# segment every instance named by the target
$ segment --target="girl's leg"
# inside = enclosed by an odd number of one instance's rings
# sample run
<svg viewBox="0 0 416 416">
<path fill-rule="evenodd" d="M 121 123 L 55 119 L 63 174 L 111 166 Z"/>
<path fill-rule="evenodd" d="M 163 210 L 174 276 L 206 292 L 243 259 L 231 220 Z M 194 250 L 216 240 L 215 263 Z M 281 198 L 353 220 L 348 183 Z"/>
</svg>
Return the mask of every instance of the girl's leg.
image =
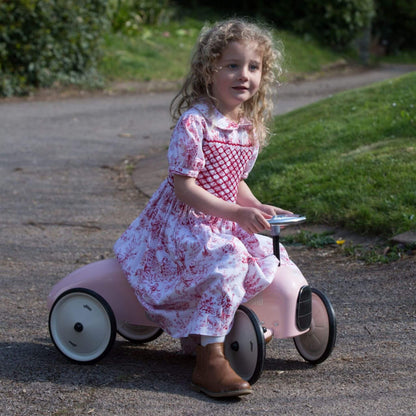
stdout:
<svg viewBox="0 0 416 416">
<path fill-rule="evenodd" d="M 215 343 L 220 342 L 218 343 L 223 343 L 226 337 L 220 336 L 222 337 L 207 336 L 193 335 L 189 335 L 188 337 L 180 339 L 182 350 L 183 353 L 187 355 L 195 355 L 197 346 L 200 345 L 204 347 L 209 344 Z"/>
<path fill-rule="evenodd" d="M 226 336 L 220 336 L 218 337 L 214 336 L 201 336 L 201 346 L 204 347 L 209 344 L 218 343 L 224 343 L 225 337 Z"/>
<path fill-rule="evenodd" d="M 201 345 L 198 345 L 196 352 L 196 365 L 192 377 L 192 389 L 202 392 L 212 397 L 227 397 L 244 395 L 252 392 L 250 384 L 237 375 L 230 365 L 224 354 L 224 341 L 225 337 L 213 337 L 201 336 Z"/>
</svg>

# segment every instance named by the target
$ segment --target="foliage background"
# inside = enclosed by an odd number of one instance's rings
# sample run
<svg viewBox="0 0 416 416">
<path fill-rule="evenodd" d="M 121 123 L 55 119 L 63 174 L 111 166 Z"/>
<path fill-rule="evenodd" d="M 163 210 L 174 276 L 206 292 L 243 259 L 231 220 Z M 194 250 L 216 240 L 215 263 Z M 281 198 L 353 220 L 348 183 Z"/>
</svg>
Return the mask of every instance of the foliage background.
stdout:
<svg viewBox="0 0 416 416">
<path fill-rule="evenodd" d="M 217 10 L 221 10 L 227 15 L 239 14 L 250 16 L 255 16 L 268 21 L 280 28 L 289 30 L 299 34 L 314 37 L 324 44 L 340 49 L 345 48 L 357 35 L 363 29 L 369 25 L 374 13 L 374 7 L 373 0 L 300 0 L 267 2 L 263 1 L 256 2 L 231 0 L 225 3 L 219 0 L 203 0 L 192 2 L 196 8 L 198 4 L 206 7 L 210 5 Z M 178 1 L 183 5 L 190 2 L 184 1 Z"/>
<path fill-rule="evenodd" d="M 17 95 L 27 93 L 30 87 L 49 87 L 56 81 L 71 83 L 78 83 L 87 81 L 91 84 L 99 82 L 95 69 L 101 54 L 99 44 L 102 34 L 108 28 L 107 5 L 107 0 L 16 0 L 10 1 L 0 0 L 0 95 Z"/>
<path fill-rule="evenodd" d="M 395 54 L 402 50 L 411 49 L 416 50 L 416 1 L 412 0 L 375 0 L 375 14 L 373 22 L 373 35 L 375 43 L 380 43 L 385 49 L 387 54 Z"/>
<path fill-rule="evenodd" d="M 232 0 L 225 2 L 218 0 L 16 0 L 0 0 L 0 95 L 6 96 L 27 94 L 32 88 L 49 87 L 55 83 L 66 84 L 83 84 L 92 87 L 102 86 L 103 81 L 97 69 L 102 60 L 103 38 L 107 41 L 110 34 L 118 34 L 131 37 L 144 37 L 150 26 L 166 25 L 174 21 L 179 26 L 190 16 L 207 19 L 236 15 L 262 19 L 279 28 L 302 36 L 306 41 L 315 39 L 322 44 L 338 50 L 347 50 L 355 39 L 370 29 L 372 23 L 373 40 L 381 45 L 387 53 L 394 54 L 406 48 L 415 49 L 416 25 L 416 2 L 404 0 L 301 0 L 268 2 L 264 1 Z"/>
</svg>

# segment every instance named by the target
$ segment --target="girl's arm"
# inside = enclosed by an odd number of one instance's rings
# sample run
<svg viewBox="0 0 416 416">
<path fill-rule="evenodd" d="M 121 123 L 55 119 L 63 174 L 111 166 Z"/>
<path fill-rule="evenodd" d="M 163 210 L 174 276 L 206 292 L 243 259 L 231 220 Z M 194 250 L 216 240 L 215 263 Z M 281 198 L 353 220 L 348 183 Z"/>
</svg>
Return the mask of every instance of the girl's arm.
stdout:
<svg viewBox="0 0 416 416">
<path fill-rule="evenodd" d="M 251 199 L 241 183 L 239 188 L 243 187 L 241 197 L 241 201 L 237 201 L 237 204 L 225 201 L 208 192 L 195 183 L 195 178 L 184 176 L 174 175 L 174 187 L 177 198 L 191 207 L 208 215 L 219 217 L 236 222 L 244 229 L 251 233 L 256 233 L 270 228 L 269 223 L 265 220 L 275 214 L 268 214 L 267 210 L 265 211 L 254 204 L 242 205 Z M 261 207 L 265 207 L 256 200 L 250 191 L 249 192 Z M 245 184 L 246 189 L 250 189 Z M 238 194 L 240 199 L 240 189 Z"/>
</svg>

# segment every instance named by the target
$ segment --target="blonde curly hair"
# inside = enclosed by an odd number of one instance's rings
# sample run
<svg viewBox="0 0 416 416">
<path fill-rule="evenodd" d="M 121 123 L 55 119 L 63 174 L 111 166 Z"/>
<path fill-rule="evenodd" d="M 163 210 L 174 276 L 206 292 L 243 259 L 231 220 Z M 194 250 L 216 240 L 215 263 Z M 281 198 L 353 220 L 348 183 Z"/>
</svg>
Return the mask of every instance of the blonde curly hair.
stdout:
<svg viewBox="0 0 416 416">
<path fill-rule="evenodd" d="M 202 99 L 208 99 L 214 106 L 216 101 L 211 92 L 211 80 L 216 68 L 216 64 L 221 57 L 222 53 L 229 43 L 235 41 L 254 42 L 258 44 L 263 56 L 262 67 L 262 77 L 259 89 L 256 94 L 242 105 L 242 116 L 252 121 L 257 142 L 262 146 L 266 144 L 268 133 L 267 122 L 270 120 L 273 106 L 272 95 L 272 90 L 282 72 L 282 47 L 277 48 L 272 35 L 270 31 L 258 25 L 241 18 L 235 18 L 219 22 L 210 28 L 206 26 L 202 29 L 191 59 L 191 67 L 182 87 L 171 103 L 170 112 L 175 123 L 183 113 Z"/>
</svg>

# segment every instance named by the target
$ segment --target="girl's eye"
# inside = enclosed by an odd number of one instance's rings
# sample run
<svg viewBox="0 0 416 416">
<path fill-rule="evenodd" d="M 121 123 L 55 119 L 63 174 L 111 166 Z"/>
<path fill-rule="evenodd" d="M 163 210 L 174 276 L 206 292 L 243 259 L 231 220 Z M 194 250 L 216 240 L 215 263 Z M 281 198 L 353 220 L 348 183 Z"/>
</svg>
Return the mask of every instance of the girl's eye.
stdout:
<svg viewBox="0 0 416 416">
<path fill-rule="evenodd" d="M 227 64 L 225 68 L 226 68 L 231 71 L 235 71 L 240 69 L 240 65 L 236 63 L 229 63 L 231 64 Z M 248 68 L 250 72 L 254 72 L 260 69 L 260 65 L 258 64 L 250 64 L 248 67 Z"/>
</svg>

